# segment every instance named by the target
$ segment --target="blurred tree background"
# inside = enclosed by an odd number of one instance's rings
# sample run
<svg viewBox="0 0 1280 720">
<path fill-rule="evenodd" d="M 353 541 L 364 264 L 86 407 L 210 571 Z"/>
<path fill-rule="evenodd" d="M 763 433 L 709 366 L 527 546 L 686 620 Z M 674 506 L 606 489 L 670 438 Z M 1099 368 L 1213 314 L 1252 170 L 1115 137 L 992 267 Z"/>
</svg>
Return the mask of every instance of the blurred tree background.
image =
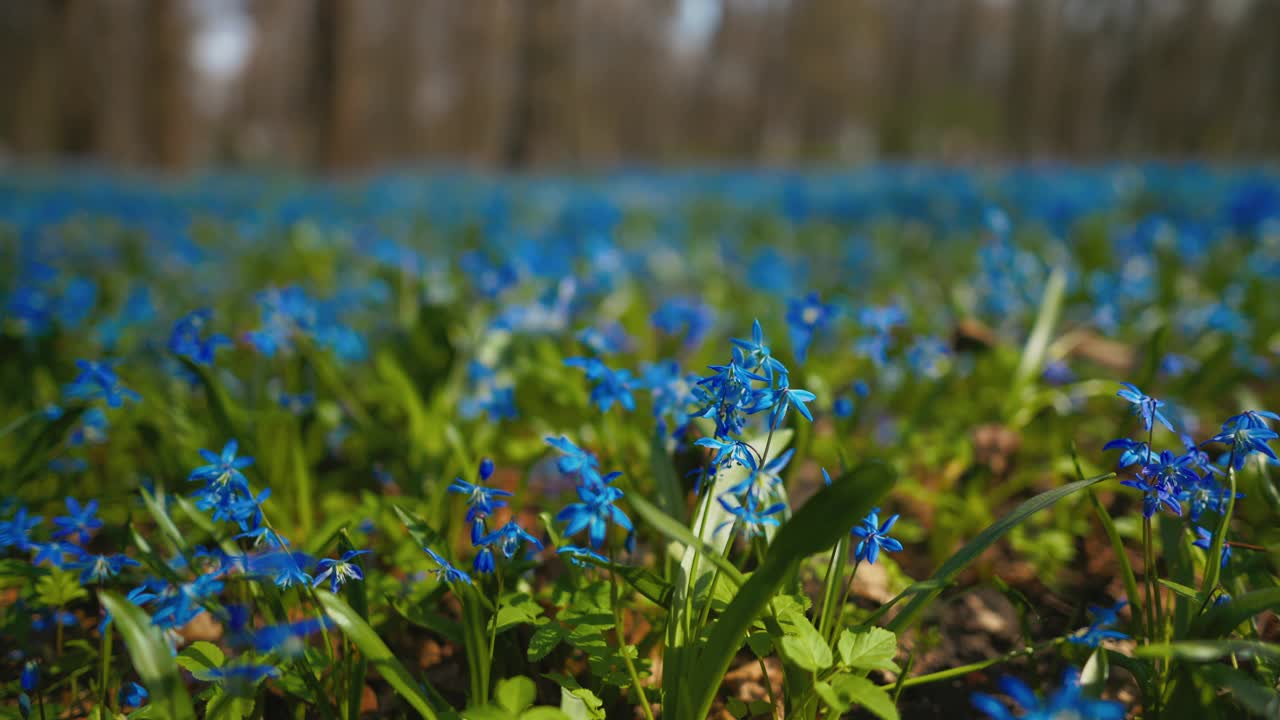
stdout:
<svg viewBox="0 0 1280 720">
<path fill-rule="evenodd" d="M 0 3 L 0 157 L 19 162 L 74 158 L 118 166 L 181 170 L 208 165 L 349 171 L 429 163 L 498 168 L 591 168 L 628 164 L 842 164 L 889 158 L 992 160 L 1205 157 L 1253 160 L 1280 155 L 1280 0 L 17 0 Z"/>
</svg>

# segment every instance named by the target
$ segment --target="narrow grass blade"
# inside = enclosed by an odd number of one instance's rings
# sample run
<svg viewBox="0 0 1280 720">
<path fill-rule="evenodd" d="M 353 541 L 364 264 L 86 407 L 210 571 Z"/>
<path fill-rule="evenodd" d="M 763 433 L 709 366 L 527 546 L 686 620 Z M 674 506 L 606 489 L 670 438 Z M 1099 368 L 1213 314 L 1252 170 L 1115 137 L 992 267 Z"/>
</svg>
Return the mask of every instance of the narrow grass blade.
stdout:
<svg viewBox="0 0 1280 720">
<path fill-rule="evenodd" d="M 779 531 L 759 567 L 741 588 L 733 600 L 712 626 L 705 645 L 689 665 L 687 680 L 677 701 L 677 710 L 671 716 L 678 719 L 707 717 L 723 676 L 741 645 L 748 629 L 788 576 L 794 566 L 808 556 L 830 548 L 848 529 L 850 519 L 864 516 L 894 482 L 894 472 L 883 462 L 869 462 L 837 479 L 831 486 L 824 488 L 802 507 Z"/>
<path fill-rule="evenodd" d="M 196 716 L 191 699 L 182 681 L 177 663 L 160 629 L 151 623 L 151 619 L 144 610 L 115 593 L 102 590 L 98 595 L 103 606 L 113 619 L 113 624 L 121 634 L 133 665 L 150 694 L 151 704 L 164 710 L 166 717 L 175 720 L 194 720 Z"/>
<path fill-rule="evenodd" d="M 1199 667 L 1198 672 L 1212 687 L 1224 687 L 1230 690 L 1235 699 L 1255 716 L 1269 720 L 1280 717 L 1280 694 L 1275 690 L 1259 683 L 1247 673 L 1225 665 L 1213 664 Z"/>
<path fill-rule="evenodd" d="M 1247 657 L 1264 657 L 1272 659 L 1280 659 L 1280 644 L 1240 639 L 1219 639 L 1215 640 L 1200 640 L 1153 644 L 1137 647 L 1133 653 L 1138 657 L 1175 658 L 1196 662 L 1211 662 L 1232 655 Z"/>
<path fill-rule="evenodd" d="M 1111 545 L 1124 586 L 1132 618 L 1131 635 L 1139 636 L 1143 605 L 1142 598 L 1137 587 L 1135 574 L 1122 540 L 1111 516 L 1092 489 L 1088 492 L 1090 501 Z"/>
<path fill-rule="evenodd" d="M 1038 313 L 1030 335 L 1025 344 L 1016 370 L 1010 395 L 1010 402 L 1014 404 L 1005 415 L 1010 418 L 1018 408 L 1016 406 L 1026 401 L 1026 389 L 1042 368 L 1054 328 L 1060 316 L 1066 288 L 1066 272 L 1060 267 L 1055 267 L 1050 274 L 1041 297 Z"/>
<path fill-rule="evenodd" d="M 1260 613 L 1280 607 L 1280 587 L 1273 587 L 1244 594 L 1234 597 L 1229 602 L 1211 608 L 1193 622 L 1190 636 L 1200 638 L 1211 638 L 1224 636 L 1242 623 Z"/>
<path fill-rule="evenodd" d="M 1032 497 L 1021 504 L 1016 509 L 987 528 L 948 559 L 929 579 L 946 584 L 952 582 L 962 570 L 1013 528 L 1035 513 L 1052 505 L 1061 499 L 1112 477 L 1115 473 L 1108 473 L 1091 479 L 1079 480 Z M 900 633 L 909 627 L 916 618 L 941 592 L 941 587 L 916 596 L 902 611 L 887 624 L 888 629 Z"/>
<path fill-rule="evenodd" d="M 653 480 L 656 500 L 660 509 L 677 520 L 684 521 L 687 515 L 687 509 L 685 505 L 685 495 L 676 470 L 667 451 L 664 434 L 655 430 L 650 446 L 650 469 Z"/>
<path fill-rule="evenodd" d="M 322 590 L 317 590 L 316 594 L 327 615 L 333 622 L 361 652 L 367 660 L 377 671 L 397 692 L 408 703 L 426 720 L 435 720 L 438 716 L 432 708 L 425 694 L 409 672 L 392 653 L 376 632 L 353 608 L 337 596 Z"/>
<path fill-rule="evenodd" d="M 662 535 L 681 544 L 687 548 L 699 548 L 702 553 L 702 558 L 716 566 L 723 575 L 739 586 L 745 581 L 742 573 L 711 546 L 698 540 L 691 530 L 675 519 L 664 513 L 653 504 L 636 494 L 629 494 L 626 499 L 644 521 Z"/>
</svg>

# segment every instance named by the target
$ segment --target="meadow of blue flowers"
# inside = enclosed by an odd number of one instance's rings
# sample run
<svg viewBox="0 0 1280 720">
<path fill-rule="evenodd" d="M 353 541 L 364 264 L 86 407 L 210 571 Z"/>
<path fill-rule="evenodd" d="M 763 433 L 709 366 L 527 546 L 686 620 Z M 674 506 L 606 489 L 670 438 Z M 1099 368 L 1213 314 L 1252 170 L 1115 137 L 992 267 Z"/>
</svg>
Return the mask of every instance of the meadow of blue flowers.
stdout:
<svg viewBox="0 0 1280 720">
<path fill-rule="evenodd" d="M 57 718 L 812 718 L 1280 718 L 1280 488 L 1275 481 L 1280 331 L 1280 176 L 1266 170 L 1151 165 L 968 170 L 888 166 L 843 173 L 628 173 L 582 178 L 409 175 L 326 183 L 257 175 L 176 181 L 93 174 L 29 174 L 0 180 L 0 718 Z"/>
</svg>

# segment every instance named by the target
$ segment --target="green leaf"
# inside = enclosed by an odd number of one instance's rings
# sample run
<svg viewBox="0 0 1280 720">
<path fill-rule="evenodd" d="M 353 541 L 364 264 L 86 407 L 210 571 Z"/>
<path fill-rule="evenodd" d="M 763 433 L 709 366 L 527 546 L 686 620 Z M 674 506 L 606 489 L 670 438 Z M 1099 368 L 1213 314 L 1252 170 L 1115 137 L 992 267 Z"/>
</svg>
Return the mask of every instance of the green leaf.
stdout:
<svg viewBox="0 0 1280 720">
<path fill-rule="evenodd" d="M 805 615 L 799 612 L 789 612 L 779 618 L 779 623 L 785 633 L 780 639 L 778 644 L 785 658 L 797 666 L 810 672 L 817 672 L 830 667 L 833 661 L 831 650 L 826 641 Z"/>
<path fill-rule="evenodd" d="M 530 662 L 537 662 L 543 659 L 563 641 L 567 633 L 559 623 L 554 621 L 543 624 L 535 631 L 530 639 L 527 653 L 527 657 Z"/>
<path fill-rule="evenodd" d="M 1026 400 L 1027 390 L 1032 381 L 1041 371 L 1054 328 L 1060 315 L 1067 282 L 1066 272 L 1060 267 L 1053 267 L 1042 294 L 1038 313 L 1031 332 L 1024 346 L 1014 377 L 1009 397 L 1011 411 Z M 1012 417 L 1012 411 L 1007 416 Z"/>
<path fill-rule="evenodd" d="M 442 535 L 421 518 L 397 505 L 393 505 L 393 510 L 408 530 L 415 543 L 422 549 L 429 547 L 443 557 L 449 560 L 448 546 Z"/>
<path fill-rule="evenodd" d="M 542 617 L 543 609 L 532 597 L 524 593 L 518 593 L 507 598 L 499 608 L 490 625 L 496 624 L 496 632 L 500 634 L 510 629 L 521 625 L 545 623 L 546 619 Z"/>
<path fill-rule="evenodd" d="M 426 603 L 412 604 L 400 601 L 389 594 L 386 601 L 401 617 L 413 624 L 434 633 L 455 644 L 461 645 L 463 641 L 463 636 L 456 621 L 445 616 L 427 609 Z"/>
<path fill-rule="evenodd" d="M 885 688 L 876 685 L 865 677 L 847 674 L 839 674 L 831 678 L 829 682 L 820 682 L 815 685 L 815 689 L 820 697 L 837 713 L 842 714 L 856 706 L 860 706 L 883 720 L 899 720 L 899 715 L 892 699 Z"/>
<path fill-rule="evenodd" d="M 151 703 L 166 710 L 166 717 L 176 720 L 195 720 L 195 710 L 179 673 L 179 667 L 160 629 L 152 624 L 149 615 L 141 608 L 115 593 L 108 591 L 99 591 L 99 600 L 113 618 L 113 624 L 123 638 L 132 663 L 144 686 L 149 690 Z"/>
<path fill-rule="evenodd" d="M 347 717 L 359 717 L 367 673 L 367 659 L 363 651 L 359 654 L 351 653 L 344 658 L 347 672 Z M 345 583 L 342 589 L 343 596 L 356 615 L 363 620 L 368 619 L 367 580 L 363 581 Z M 342 528 L 338 533 L 338 553 L 343 554 L 356 550 L 346 529 Z M 360 559 L 356 557 L 351 561 L 363 570 Z"/>
<path fill-rule="evenodd" d="M 1218 640 L 1199 640 L 1152 644 L 1138 647 L 1133 654 L 1138 657 L 1147 657 L 1176 658 L 1196 662 L 1210 662 L 1231 655 L 1236 655 L 1243 658 L 1255 656 L 1275 659 L 1280 658 L 1280 645 L 1251 640 L 1237 639 L 1220 639 Z"/>
<path fill-rule="evenodd" d="M 41 605 L 55 608 L 64 606 L 74 601 L 87 597 L 88 593 L 79 583 L 78 575 L 74 572 L 57 568 L 53 568 L 45 575 L 37 580 L 36 585 L 37 600 Z"/>
<path fill-rule="evenodd" d="M 1125 589 L 1126 595 L 1132 615 L 1133 634 L 1138 633 L 1142 615 L 1143 600 L 1138 591 L 1134 571 L 1128 555 L 1125 550 L 1123 541 L 1110 514 L 1091 488 L 1088 493 L 1090 501 L 1111 545 Z M 1077 461 L 1076 465 L 1077 475 L 1080 480 L 1085 479 Z M 1073 459 L 1076 458 L 1074 444 L 1072 448 Z"/>
<path fill-rule="evenodd" d="M 663 433 L 655 429 L 650 445 L 650 468 L 656 492 L 657 505 L 661 510 L 679 521 L 684 521 L 687 515 L 685 496 L 682 485 L 666 448 L 666 439 Z"/>
<path fill-rule="evenodd" d="M 1198 599 L 1198 594 L 1196 590 L 1185 585 L 1163 578 L 1158 578 L 1159 584 L 1174 592 L 1176 595 L 1193 600 Z"/>
<path fill-rule="evenodd" d="M 569 716 L 559 708 L 548 706 L 540 706 L 528 709 L 520 715 L 520 720 L 569 720 Z"/>
<path fill-rule="evenodd" d="M 1191 637 L 1206 638 L 1220 637 L 1229 633 L 1245 621 L 1262 612 L 1280 607 L 1280 587 L 1273 587 L 1236 596 L 1223 604 L 1212 607 L 1192 623 Z"/>
<path fill-rule="evenodd" d="M 687 666 L 687 681 L 677 690 L 667 690 L 677 693 L 675 717 L 707 717 L 721 681 L 750 626 L 801 560 L 831 547 L 847 530 L 848 518 L 864 516 L 893 483 L 894 473 L 887 464 L 873 460 L 842 476 L 831 485 L 823 488 L 780 529 L 759 567 L 742 587 L 737 596 L 712 626 L 706 644 Z"/>
<path fill-rule="evenodd" d="M 603 707 L 603 701 L 590 690 L 581 686 L 572 676 L 556 673 L 552 673 L 542 676 L 558 684 L 561 688 L 561 701 L 560 710 L 571 720 L 605 720 L 606 716 Z"/>
<path fill-rule="evenodd" d="M 1205 678 L 1213 687 L 1224 687 L 1229 689 L 1238 702 L 1256 716 L 1268 719 L 1280 718 L 1280 697 L 1275 690 L 1259 683 L 1248 674 L 1240 670 L 1222 664 L 1211 664 L 1197 667 L 1197 672 Z"/>
<path fill-rule="evenodd" d="M 224 691 L 219 689 L 210 699 L 206 706 L 206 720 L 241 720 L 252 715 L 255 703 L 254 698 Z"/>
<path fill-rule="evenodd" d="M 407 669 L 403 666 L 369 624 L 354 610 L 339 597 L 323 590 L 317 590 L 316 594 L 327 615 L 334 623 L 349 638 L 384 679 L 426 720 L 436 720 L 437 716 L 424 693 Z"/>
<path fill-rule="evenodd" d="M 627 495 L 627 500 L 631 506 L 644 521 L 659 533 L 687 548 L 692 547 L 701 548 L 703 561 L 709 562 L 719 569 L 723 575 L 739 586 L 744 582 L 743 574 L 720 553 L 716 553 L 710 545 L 700 542 L 690 530 L 678 521 L 666 514 L 637 494 Z M 679 597 L 677 589 L 677 601 Z"/>
<path fill-rule="evenodd" d="M 219 647 L 208 641 L 196 641 L 179 652 L 176 659 L 178 665 L 192 674 L 196 679 L 207 682 L 213 680 L 212 671 L 222 667 L 225 661 L 225 655 Z"/>
<path fill-rule="evenodd" d="M 931 576 L 930 580 L 948 584 L 967 566 L 1013 528 L 1035 513 L 1052 505 L 1063 498 L 1114 476 L 1113 472 L 1085 480 L 1080 480 L 1035 496 L 1025 501 L 1010 513 L 987 528 L 953 555 Z M 938 588 L 925 593 L 916 595 L 901 612 L 887 624 L 887 628 L 899 634 L 909 627 L 919 614 L 942 592 Z"/>
<path fill-rule="evenodd" d="M 876 626 L 860 632 L 855 633 L 847 629 L 842 632 L 838 644 L 842 664 L 847 668 L 862 670 L 886 670 L 896 672 L 901 672 L 900 668 L 895 664 L 894 659 L 897 653 L 897 636 L 892 632 Z"/>
<path fill-rule="evenodd" d="M 513 714 L 519 714 L 532 705 L 536 698 L 536 686 L 530 678 L 520 676 L 500 680 L 497 684 L 495 691 L 494 698 L 501 706 Z"/>
</svg>

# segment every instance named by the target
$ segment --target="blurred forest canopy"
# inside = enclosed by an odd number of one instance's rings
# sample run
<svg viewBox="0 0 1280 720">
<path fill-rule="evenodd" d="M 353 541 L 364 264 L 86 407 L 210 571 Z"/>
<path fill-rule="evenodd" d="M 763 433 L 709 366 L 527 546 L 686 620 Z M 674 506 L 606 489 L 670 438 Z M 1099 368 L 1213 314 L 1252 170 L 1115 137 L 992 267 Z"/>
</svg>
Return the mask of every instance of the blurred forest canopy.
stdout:
<svg viewBox="0 0 1280 720">
<path fill-rule="evenodd" d="M 626 164 L 833 164 L 892 158 L 988 160 L 1202 157 L 1253 160 L 1280 156 L 1280 0 L 17 0 L 0 3 L 0 78 L 8 92 L 0 108 L 0 157 L 20 162 L 73 158 L 120 166 L 180 170 L 207 165 L 352 171 L 378 167 L 444 163 L 499 168 L 589 168 Z"/>
</svg>

